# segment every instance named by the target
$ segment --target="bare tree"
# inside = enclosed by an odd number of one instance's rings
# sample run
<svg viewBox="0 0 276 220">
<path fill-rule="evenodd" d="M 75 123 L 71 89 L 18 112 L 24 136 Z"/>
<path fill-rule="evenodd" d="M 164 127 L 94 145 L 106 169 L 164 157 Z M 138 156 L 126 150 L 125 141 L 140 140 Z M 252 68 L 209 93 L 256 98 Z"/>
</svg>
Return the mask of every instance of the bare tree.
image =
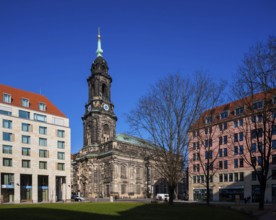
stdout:
<svg viewBox="0 0 276 220">
<path fill-rule="evenodd" d="M 245 56 L 239 68 L 238 73 L 235 77 L 235 80 L 233 88 L 233 94 L 235 94 L 235 98 L 240 99 L 240 105 L 244 107 L 244 113 L 243 117 L 244 121 L 244 125 L 238 128 L 244 135 L 244 141 L 245 149 L 241 156 L 246 163 L 253 169 L 253 174 L 257 175 L 260 187 L 259 209 L 264 209 L 265 193 L 267 182 L 271 177 L 270 166 L 272 159 L 272 154 L 275 150 L 275 146 L 272 145 L 276 132 L 276 88 L 276 37 L 270 37 L 266 43 L 259 43 L 252 47 Z"/>
<path fill-rule="evenodd" d="M 184 173 L 184 169 L 187 165 L 188 159 L 188 132 L 191 126 L 195 121 L 207 107 L 210 96 L 214 97 L 217 91 L 217 85 L 207 76 L 201 73 L 197 73 L 192 80 L 188 77 L 182 78 L 179 74 L 169 76 L 156 83 L 151 89 L 148 94 L 141 98 L 136 108 L 128 114 L 128 121 L 133 130 L 142 134 L 147 135 L 157 148 L 151 158 L 154 162 L 155 169 L 159 172 L 160 176 L 167 181 L 170 198 L 169 203 L 173 205 L 174 192 L 177 185 L 183 178 Z"/>
</svg>

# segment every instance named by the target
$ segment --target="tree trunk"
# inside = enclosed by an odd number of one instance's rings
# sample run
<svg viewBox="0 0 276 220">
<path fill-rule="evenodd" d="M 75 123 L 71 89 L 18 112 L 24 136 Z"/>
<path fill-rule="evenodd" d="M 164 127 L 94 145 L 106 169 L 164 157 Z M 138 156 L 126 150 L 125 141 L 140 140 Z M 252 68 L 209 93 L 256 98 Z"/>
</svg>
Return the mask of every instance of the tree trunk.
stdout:
<svg viewBox="0 0 276 220">
<path fill-rule="evenodd" d="M 259 183 L 261 183 L 260 186 L 260 197 L 259 206 L 259 210 L 264 210 L 265 198 L 266 182 L 266 180 L 264 180 Z"/>
<path fill-rule="evenodd" d="M 207 178 L 207 179 L 206 183 L 207 181 L 206 190 L 207 191 L 206 194 L 207 194 L 206 197 L 206 204 L 209 205 L 210 203 L 210 189 L 209 182 L 209 178 Z"/>
<path fill-rule="evenodd" d="M 168 189 L 169 187 L 169 205 L 173 205 L 174 204 L 173 200 L 174 202 L 174 194 L 175 186 L 171 185 L 169 185 Z"/>
</svg>

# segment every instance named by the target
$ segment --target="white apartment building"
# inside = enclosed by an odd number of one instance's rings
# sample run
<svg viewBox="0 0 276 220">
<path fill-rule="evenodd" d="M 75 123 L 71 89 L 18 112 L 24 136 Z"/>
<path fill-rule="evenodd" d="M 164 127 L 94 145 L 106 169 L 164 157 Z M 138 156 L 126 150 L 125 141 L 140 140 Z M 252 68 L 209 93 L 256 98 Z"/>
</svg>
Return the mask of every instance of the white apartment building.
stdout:
<svg viewBox="0 0 276 220">
<path fill-rule="evenodd" d="M 1 203 L 39 202 L 43 202 L 47 201 L 52 202 L 69 200 L 71 195 L 70 171 L 71 157 L 71 151 L 69 119 L 43 95 L 41 95 L 0 84 L 0 187 L 0 199 Z"/>
</svg>

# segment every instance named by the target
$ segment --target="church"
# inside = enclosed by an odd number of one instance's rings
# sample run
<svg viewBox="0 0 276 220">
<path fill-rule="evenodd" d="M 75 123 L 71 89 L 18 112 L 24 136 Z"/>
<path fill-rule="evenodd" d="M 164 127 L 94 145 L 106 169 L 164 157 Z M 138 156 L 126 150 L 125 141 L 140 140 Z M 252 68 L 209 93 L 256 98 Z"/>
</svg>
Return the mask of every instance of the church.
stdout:
<svg viewBox="0 0 276 220">
<path fill-rule="evenodd" d="M 159 193 L 163 193 L 167 192 L 167 187 L 164 181 L 160 181 L 159 175 L 148 156 L 154 147 L 151 143 L 139 138 L 123 134 L 116 135 L 116 126 L 117 118 L 114 112 L 114 105 L 111 99 L 111 90 L 112 78 L 109 74 L 109 68 L 107 62 L 103 57 L 103 51 L 101 47 L 101 36 L 98 32 L 98 44 L 96 52 L 97 56 L 91 67 L 91 73 L 87 80 L 88 86 L 88 101 L 85 105 L 85 112 L 82 118 L 83 124 L 83 146 L 81 150 L 73 156 L 72 168 L 73 166 L 72 192 L 77 193 L 87 198 L 96 198 L 113 196 L 119 198 L 149 198 Z"/>
</svg>

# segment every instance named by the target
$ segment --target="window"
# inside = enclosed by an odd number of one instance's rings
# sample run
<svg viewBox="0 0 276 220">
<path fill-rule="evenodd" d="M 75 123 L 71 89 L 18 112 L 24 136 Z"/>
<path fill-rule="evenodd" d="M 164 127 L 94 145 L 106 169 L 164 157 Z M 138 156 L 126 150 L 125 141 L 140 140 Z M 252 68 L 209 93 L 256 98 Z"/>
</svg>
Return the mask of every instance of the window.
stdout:
<svg viewBox="0 0 276 220">
<path fill-rule="evenodd" d="M 262 152 L 262 142 L 258 142 L 258 151 L 261 152 Z"/>
<path fill-rule="evenodd" d="M 45 138 L 39 138 L 39 146 L 47 146 L 47 139 Z"/>
<path fill-rule="evenodd" d="M 243 133 L 244 132 L 240 132 L 239 135 L 239 141 L 243 141 L 243 136 L 244 138 Z"/>
<path fill-rule="evenodd" d="M 258 101 L 254 103 L 253 102 L 252 107 L 254 110 L 257 109 L 263 108 L 263 101 Z"/>
<path fill-rule="evenodd" d="M 22 147 L 22 155 L 25 156 L 30 156 L 30 148 Z"/>
<path fill-rule="evenodd" d="M 272 135 L 276 135 L 276 125 L 272 125 L 272 130 L 271 128 L 272 132 Z"/>
<path fill-rule="evenodd" d="M 209 124 L 212 123 L 213 119 L 212 116 L 207 116 L 205 119 L 205 124 Z"/>
<path fill-rule="evenodd" d="M 212 159 L 212 151 L 206 151 L 205 154 L 205 159 Z"/>
<path fill-rule="evenodd" d="M 30 132 L 31 128 L 30 130 L 31 126 L 31 125 L 26 123 L 22 123 L 22 131 L 26 132 Z"/>
<path fill-rule="evenodd" d="M 39 103 L 39 110 L 42 111 L 46 111 L 46 105 L 43 103 Z"/>
<path fill-rule="evenodd" d="M 12 141 L 12 133 L 3 132 L 2 135 L 3 141 Z"/>
<path fill-rule="evenodd" d="M 43 158 L 47 158 L 48 156 L 48 151 L 46 150 L 41 150 L 40 148 L 39 153 L 39 157 Z"/>
<path fill-rule="evenodd" d="M 238 126 L 238 120 L 234 120 L 234 127 L 237 128 Z"/>
<path fill-rule="evenodd" d="M 233 173 L 229 173 L 229 182 L 233 182 Z"/>
<path fill-rule="evenodd" d="M 234 168 L 238 168 L 238 159 L 234 159 Z"/>
<path fill-rule="evenodd" d="M 12 154 L 12 146 L 8 145 L 3 145 L 2 152 L 4 154 Z"/>
<path fill-rule="evenodd" d="M 219 182 L 223 182 L 223 175 L 221 174 L 219 174 Z"/>
<path fill-rule="evenodd" d="M 47 169 L 47 162 L 43 161 L 39 161 L 39 169 Z"/>
<path fill-rule="evenodd" d="M 46 122 L 46 116 L 45 115 L 37 114 L 35 112 L 34 117 L 34 119 L 35 121 Z"/>
<path fill-rule="evenodd" d="M 2 127 L 8 129 L 12 129 L 12 121 L 10 120 L 3 119 L 2 123 Z"/>
<path fill-rule="evenodd" d="M 251 138 L 253 139 L 259 137 L 259 138 L 262 137 L 263 133 L 263 129 L 261 128 L 257 128 L 259 129 L 255 129 L 251 130 Z"/>
<path fill-rule="evenodd" d="M 10 111 L 8 111 L 0 109 L 0 114 L 10 116 L 12 115 L 12 112 Z"/>
<path fill-rule="evenodd" d="M 226 159 L 224 162 L 224 169 L 228 169 L 228 161 Z"/>
<path fill-rule="evenodd" d="M 244 173 L 242 172 L 238 173 L 240 174 L 240 177 L 239 181 L 244 181 Z"/>
<path fill-rule="evenodd" d="M 243 119 L 239 119 L 239 126 L 243 126 Z"/>
<path fill-rule="evenodd" d="M 223 111 L 225 112 L 220 113 L 220 119 L 228 118 L 228 111 Z"/>
<path fill-rule="evenodd" d="M 239 146 L 239 153 L 240 155 L 244 153 L 244 148 L 241 144 L 241 146 Z"/>
<path fill-rule="evenodd" d="M 222 137 L 219 137 L 219 145 L 222 145 Z"/>
<path fill-rule="evenodd" d="M 3 94 L 3 102 L 7 103 L 11 103 L 11 95 L 7 94 Z"/>
<path fill-rule="evenodd" d="M 244 161 L 242 157 L 240 160 L 240 167 L 243 167 L 244 165 Z"/>
<path fill-rule="evenodd" d="M 30 168 L 30 160 L 22 160 L 22 168 Z"/>
<path fill-rule="evenodd" d="M 21 110 L 19 110 L 19 118 L 30 119 L 30 112 L 25 111 Z"/>
<path fill-rule="evenodd" d="M 223 167 L 223 162 L 221 161 L 219 161 L 219 169 L 222 169 Z"/>
<path fill-rule="evenodd" d="M 219 149 L 219 157 L 223 157 L 223 153 L 222 149 Z"/>
<path fill-rule="evenodd" d="M 30 144 L 30 136 L 22 135 L 22 143 L 26 144 Z"/>
<path fill-rule="evenodd" d="M 121 178 L 126 178 L 126 166 L 122 165 L 121 168 Z"/>
<path fill-rule="evenodd" d="M 193 183 L 196 183 L 196 176 L 193 176 Z"/>
<path fill-rule="evenodd" d="M 220 131 L 226 130 L 227 128 L 227 122 L 219 124 L 219 127 Z"/>
<path fill-rule="evenodd" d="M 236 132 L 234 135 L 234 142 L 238 142 L 238 134 Z"/>
<path fill-rule="evenodd" d="M 235 111 L 235 115 L 240 115 L 244 113 L 244 107 L 238 107 L 240 108 L 236 108 Z"/>
<path fill-rule="evenodd" d="M 238 177 L 238 173 L 234 173 L 234 181 L 237 182 L 238 182 L 239 178 Z"/>
<path fill-rule="evenodd" d="M 56 146 L 60 149 L 64 149 L 65 145 L 65 142 L 63 141 L 58 141 L 57 144 L 59 146 Z"/>
<path fill-rule="evenodd" d="M 12 174 L 6 173 L 8 174 L 2 173 L 2 184 L 7 185 L 14 185 L 14 174 Z"/>
<path fill-rule="evenodd" d="M 21 101 L 22 108 L 23 107 L 29 108 L 30 104 L 29 106 L 29 100 L 25 98 L 22 98 Z"/>
<path fill-rule="evenodd" d="M 193 161 L 195 161 L 199 160 L 199 153 L 193 153 Z"/>
<path fill-rule="evenodd" d="M 63 152 L 58 152 L 57 154 L 57 158 L 61 160 L 64 160 L 65 158 L 65 153 Z"/>
<path fill-rule="evenodd" d="M 212 147 L 212 139 L 207 139 L 209 140 L 205 140 L 205 147 Z"/>
<path fill-rule="evenodd" d="M 263 163 L 263 160 L 261 156 L 258 156 L 258 164 L 260 167 Z"/>
<path fill-rule="evenodd" d="M 238 146 L 234 146 L 234 155 L 238 155 Z"/>
<path fill-rule="evenodd" d="M 64 136 L 64 130 L 57 130 L 57 136 L 63 138 Z"/>
<path fill-rule="evenodd" d="M 225 136 L 223 137 L 224 143 L 225 144 L 227 144 L 228 140 L 227 142 L 227 136 Z"/>
<path fill-rule="evenodd" d="M 46 135 L 47 133 L 47 127 L 39 126 L 39 134 L 41 134 Z"/>
<path fill-rule="evenodd" d="M 10 158 L 3 158 L 3 166 L 13 167 L 12 166 L 12 159 Z"/>
<path fill-rule="evenodd" d="M 224 182 L 228 182 L 228 174 L 224 174 Z"/>
<path fill-rule="evenodd" d="M 226 148 L 224 148 L 224 157 L 227 157 L 228 155 L 228 149 Z"/>
<path fill-rule="evenodd" d="M 251 150 L 252 153 L 255 153 L 256 151 L 256 143 L 252 143 Z"/>
<path fill-rule="evenodd" d="M 263 116 L 262 115 L 258 115 L 257 118 L 257 122 L 260 122 L 258 123 L 262 122 L 263 118 Z"/>
<path fill-rule="evenodd" d="M 194 142 L 193 145 L 193 150 L 199 149 L 199 142 Z"/>
<path fill-rule="evenodd" d="M 57 165 L 57 169 L 60 170 L 65 170 L 65 164 L 63 163 L 58 163 Z"/>
</svg>

